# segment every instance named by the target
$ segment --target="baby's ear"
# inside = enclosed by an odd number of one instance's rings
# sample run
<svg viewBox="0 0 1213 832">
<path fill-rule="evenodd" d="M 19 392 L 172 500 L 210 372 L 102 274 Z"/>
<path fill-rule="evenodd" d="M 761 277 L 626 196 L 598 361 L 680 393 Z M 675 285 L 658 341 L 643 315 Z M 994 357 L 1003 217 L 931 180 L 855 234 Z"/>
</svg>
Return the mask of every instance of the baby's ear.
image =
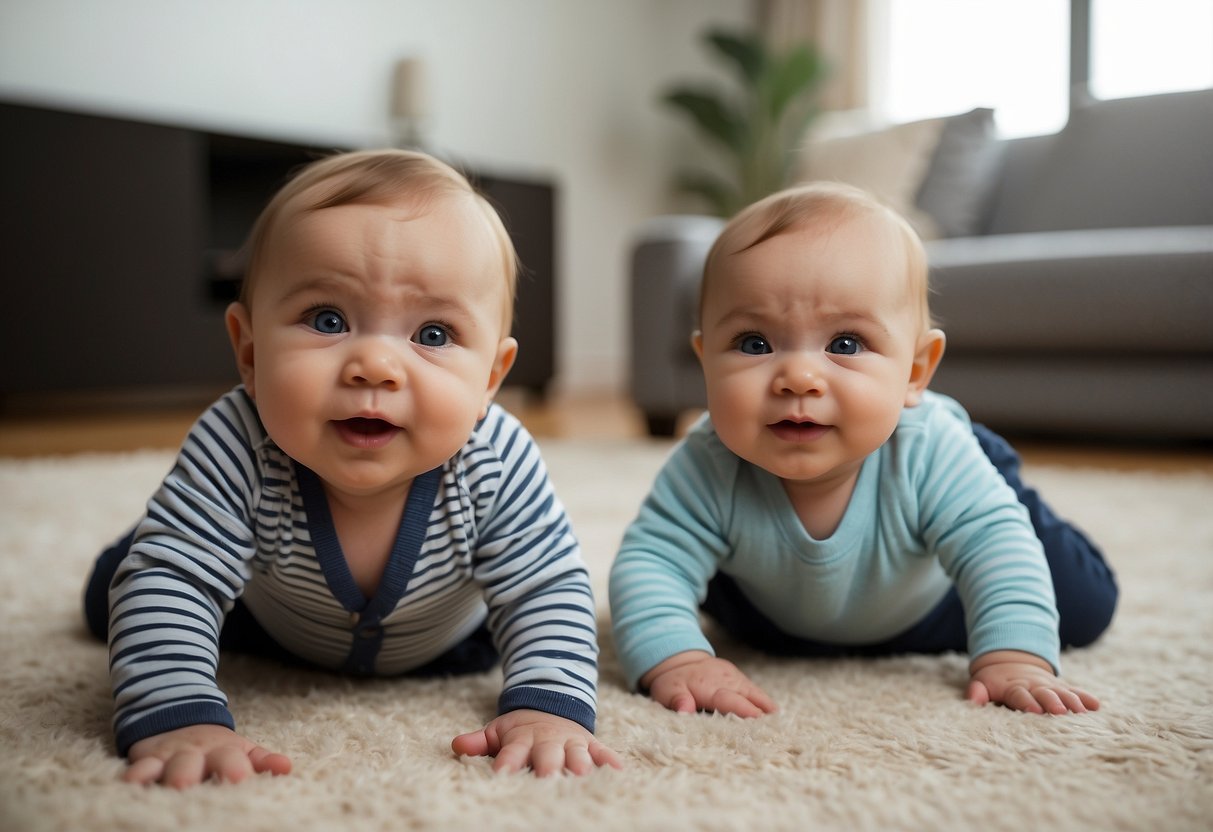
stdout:
<svg viewBox="0 0 1213 832">
<path fill-rule="evenodd" d="M 236 301 L 228 306 L 225 315 L 225 322 L 241 379 L 249 395 L 255 399 L 254 349 L 251 319 L 247 308 L 243 303 Z"/>
<path fill-rule="evenodd" d="M 702 363 L 703 357 L 703 334 L 701 330 L 694 330 L 690 337 L 690 341 L 693 351 Z"/>
<path fill-rule="evenodd" d="M 483 419 L 487 414 L 488 408 L 512 367 L 517 355 L 518 343 L 513 337 L 506 337 L 499 343 L 491 370 L 485 397 L 477 419 Z"/>
<path fill-rule="evenodd" d="M 927 389 L 938 367 L 945 349 L 946 337 L 941 329 L 929 329 L 919 340 L 914 357 L 908 382 L 904 406 L 911 407 L 918 405 L 921 401 L 923 392 Z"/>
</svg>

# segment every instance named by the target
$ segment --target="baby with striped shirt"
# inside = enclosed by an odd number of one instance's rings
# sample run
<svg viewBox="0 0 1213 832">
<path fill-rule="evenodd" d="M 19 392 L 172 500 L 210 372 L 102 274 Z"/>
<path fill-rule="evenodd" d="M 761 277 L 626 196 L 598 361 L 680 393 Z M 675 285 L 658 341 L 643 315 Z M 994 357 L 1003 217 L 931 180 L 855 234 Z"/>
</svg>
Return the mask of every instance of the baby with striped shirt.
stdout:
<svg viewBox="0 0 1213 832">
<path fill-rule="evenodd" d="M 220 650 L 240 650 L 356 675 L 476 673 L 502 661 L 504 681 L 495 719 L 451 742 L 457 755 L 495 755 L 494 769 L 544 775 L 621 765 L 616 754 L 594 738 L 597 662 L 595 610 L 585 563 L 534 442 L 521 425 L 492 401 L 515 359 L 517 344 L 510 334 L 517 261 L 511 241 L 494 209 L 452 168 L 420 152 L 388 150 L 339 154 L 310 164 L 273 198 L 252 229 L 242 296 L 227 309 L 226 323 L 242 382 L 202 414 L 136 528 L 100 556 L 85 592 L 86 619 L 93 634 L 108 640 L 117 749 L 129 762 L 127 781 L 184 787 L 212 778 L 238 782 L 254 772 L 288 773 L 291 760 L 239 733 L 216 678 Z"/>
</svg>

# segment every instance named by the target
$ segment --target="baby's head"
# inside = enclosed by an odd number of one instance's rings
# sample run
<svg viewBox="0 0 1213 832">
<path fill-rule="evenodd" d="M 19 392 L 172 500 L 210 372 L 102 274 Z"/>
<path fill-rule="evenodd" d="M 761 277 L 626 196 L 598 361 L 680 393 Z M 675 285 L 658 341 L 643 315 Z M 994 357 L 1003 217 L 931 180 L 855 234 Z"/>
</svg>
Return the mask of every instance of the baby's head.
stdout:
<svg viewBox="0 0 1213 832">
<path fill-rule="evenodd" d="M 272 199 L 252 230 L 242 297 L 229 307 L 226 320 L 241 377 L 269 436 L 284 453 L 316 472 L 329 489 L 355 498 L 407 487 L 413 477 L 447 462 L 466 441 L 512 366 L 518 345 L 509 335 L 517 267 L 515 251 L 497 213 L 455 170 L 425 154 L 399 150 L 345 153 L 310 164 Z"/>
<path fill-rule="evenodd" d="M 700 316 L 715 277 L 728 268 L 729 258 L 778 235 L 811 228 L 822 234 L 845 223 L 857 221 L 867 221 L 892 233 L 899 239 L 904 251 L 905 263 L 904 275 L 911 302 L 915 304 L 924 331 L 932 326 L 929 304 L 927 257 L 918 234 L 901 215 L 866 191 L 843 183 L 816 182 L 781 191 L 750 205 L 730 220 L 711 248 L 706 262 L 700 290 Z"/>
<path fill-rule="evenodd" d="M 246 306 L 250 306 L 259 274 L 265 265 L 266 253 L 281 228 L 297 215 L 348 204 L 406 205 L 423 212 L 435 199 L 446 197 L 467 199 L 483 217 L 500 250 L 502 279 L 506 288 L 505 332 L 508 336 L 512 320 L 518 265 L 516 251 L 497 211 L 470 184 L 464 176 L 446 164 L 424 153 L 405 150 L 384 149 L 335 154 L 305 166 L 277 192 L 260 214 L 245 245 L 247 265 L 239 300 Z"/>
<path fill-rule="evenodd" d="M 867 193 L 845 185 L 818 183 L 787 189 L 754 204 L 729 221 L 707 256 L 701 289 L 699 330 L 692 339 L 705 373 L 709 410 L 718 435 L 733 452 L 786 480 L 811 480 L 841 470 L 852 470 L 891 436 L 904 407 L 918 404 L 943 351 L 943 333 L 931 327 L 927 293 L 926 255 L 917 236 L 905 220 Z"/>
</svg>

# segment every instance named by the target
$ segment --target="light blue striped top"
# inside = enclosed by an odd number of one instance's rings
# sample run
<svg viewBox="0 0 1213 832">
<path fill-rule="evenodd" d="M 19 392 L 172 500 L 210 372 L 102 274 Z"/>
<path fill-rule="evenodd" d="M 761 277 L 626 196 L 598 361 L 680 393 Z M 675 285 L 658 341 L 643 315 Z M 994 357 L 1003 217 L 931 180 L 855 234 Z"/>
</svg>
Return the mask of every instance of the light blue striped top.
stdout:
<svg viewBox="0 0 1213 832">
<path fill-rule="evenodd" d="M 729 452 L 705 416 L 672 453 L 623 540 L 610 576 L 610 602 L 615 642 L 630 686 L 662 660 L 685 650 L 713 650 L 699 627 L 698 608 L 717 569 L 731 577 L 750 601 L 787 634 L 846 646 L 878 643 L 899 634 L 926 616 L 955 584 L 965 608 L 970 655 L 1011 648 L 1041 656 L 1059 668 L 1058 618 L 1049 568 L 1026 511 L 978 445 L 965 412 L 952 399 L 929 393 L 922 405 L 905 409 L 893 437 L 865 461 L 840 526 L 825 541 L 812 538 L 803 527 L 777 477 Z"/>
<path fill-rule="evenodd" d="M 455 458 L 414 480 L 391 556 L 374 599 L 362 595 L 345 563 L 317 475 L 288 458 L 266 435 L 250 396 L 239 386 L 215 403 L 193 427 L 171 472 L 151 500 L 128 557 L 121 563 L 110 590 L 110 665 L 115 704 L 114 727 L 120 754 L 139 739 L 186 725 L 208 723 L 235 725 L 217 681 L 218 635 L 225 615 L 239 596 L 266 631 L 287 650 L 322 667 L 357 674 L 394 675 L 425 665 L 487 623 L 503 662 L 504 682 L 498 712 L 531 707 L 573 719 L 593 731 L 596 705 L 597 653 L 595 613 L 588 574 L 562 505 L 555 496 L 536 445 L 516 419 L 494 404 Z"/>
</svg>

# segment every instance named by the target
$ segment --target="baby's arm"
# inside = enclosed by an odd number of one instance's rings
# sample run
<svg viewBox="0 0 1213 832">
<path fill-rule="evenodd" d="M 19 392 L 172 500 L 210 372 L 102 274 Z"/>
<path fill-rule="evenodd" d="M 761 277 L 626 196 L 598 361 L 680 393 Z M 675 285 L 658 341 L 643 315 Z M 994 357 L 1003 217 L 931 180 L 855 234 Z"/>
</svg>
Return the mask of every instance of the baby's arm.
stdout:
<svg viewBox="0 0 1213 832">
<path fill-rule="evenodd" d="M 995 702 L 1017 710 L 1036 713 L 1080 713 L 1098 708 L 1097 698 L 1062 681 L 1057 675 L 1060 649 L 1058 617 L 1049 565 L 1024 506 L 984 453 L 966 422 L 952 421 L 946 424 L 951 434 L 935 444 L 919 490 L 922 517 L 931 519 L 924 528 L 925 541 L 938 553 L 941 564 L 954 581 L 966 613 L 971 678 L 966 697 L 980 704 Z"/>
<path fill-rule="evenodd" d="M 147 737 L 133 744 L 128 753 L 129 766 L 123 778 L 128 782 L 142 784 L 159 783 L 179 790 L 213 778 L 237 784 L 253 773 L 270 772 L 275 775 L 288 774 L 293 766 L 287 756 L 269 751 L 222 725 L 198 724 Z"/>
<path fill-rule="evenodd" d="M 1051 665 L 1044 659 L 1029 653 L 1009 650 L 989 652 L 975 658 L 970 665 L 971 680 L 967 692 L 967 699 L 982 705 L 991 702 L 1002 704 L 1008 708 L 1040 714 L 1045 713 L 1060 715 L 1070 712 L 1081 713 L 1100 708 L 1095 696 L 1064 682 L 1054 674 Z"/>
<path fill-rule="evenodd" d="M 717 658 L 699 623 L 699 606 L 721 561 L 733 554 L 729 533 L 737 458 L 722 451 L 714 436 L 697 427 L 670 455 L 623 538 L 608 579 L 614 641 L 629 687 L 645 689 L 665 706 L 677 711 L 716 710 L 752 716 L 774 709 L 773 703 L 731 663 Z"/>
<path fill-rule="evenodd" d="M 517 772 L 530 767 L 537 776 L 559 775 L 565 769 L 577 775 L 587 774 L 596 767 L 607 766 L 619 769 L 623 766 L 616 753 L 599 741 L 587 730 L 576 722 L 541 711 L 521 709 L 502 714 L 487 724 L 483 729 L 458 736 L 452 742 L 452 749 L 456 754 L 475 756 L 495 756 L 494 771 Z"/>
<path fill-rule="evenodd" d="M 598 765 L 619 765 L 617 756 L 594 738 L 597 697 L 598 652 L 595 605 L 588 571 L 563 507 L 552 488 L 538 448 L 522 426 L 495 407 L 480 429 L 494 444 L 484 455 L 496 460 L 474 467 L 481 478 L 468 477 L 468 488 L 476 503 L 476 543 L 473 572 L 488 605 L 488 626 L 501 657 L 504 683 L 498 702 L 498 716 L 480 730 L 458 736 L 451 744 L 457 754 L 496 756 L 495 770 L 516 771 L 530 766 L 538 776 L 568 771 L 583 775 Z M 499 463 L 500 476 L 491 476 Z"/>
<path fill-rule="evenodd" d="M 651 697 L 675 712 L 692 713 L 701 710 L 735 714 L 742 717 L 756 717 L 777 711 L 774 701 L 732 663 L 702 651 L 691 650 L 679 653 L 661 662 L 641 677 L 640 686 L 649 690 Z"/>
<path fill-rule="evenodd" d="M 119 754 L 138 764 L 127 776 L 140 782 L 179 782 L 184 786 L 216 772 L 211 753 L 226 742 L 250 753 L 255 746 L 232 732 L 234 721 L 218 684 L 219 638 L 224 616 L 250 576 L 248 562 L 256 549 L 251 524 L 258 479 L 253 464 L 237 451 L 252 447 L 257 423 L 255 409 L 245 393 L 237 391 L 222 398 L 203 415 L 187 437 L 175 465 L 149 503 L 148 510 L 112 580 L 109 601 L 110 674 L 115 701 L 115 739 Z M 202 752 L 202 770 L 179 778 L 169 761 L 190 745 Z M 142 762 L 149 755 L 174 771 L 162 772 L 154 761 Z M 231 472 L 242 463 L 248 463 L 239 476 Z M 195 741 L 194 734 L 212 738 L 206 742 Z"/>
</svg>

